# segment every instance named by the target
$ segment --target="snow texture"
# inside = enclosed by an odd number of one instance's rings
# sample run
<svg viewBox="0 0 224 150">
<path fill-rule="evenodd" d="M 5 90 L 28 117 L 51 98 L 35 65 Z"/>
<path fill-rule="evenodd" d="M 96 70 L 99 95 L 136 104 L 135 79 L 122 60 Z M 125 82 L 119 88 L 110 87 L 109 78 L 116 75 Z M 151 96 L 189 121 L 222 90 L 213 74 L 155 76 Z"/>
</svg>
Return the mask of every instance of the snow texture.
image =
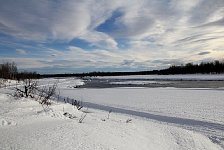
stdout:
<svg viewBox="0 0 224 150">
<path fill-rule="evenodd" d="M 60 93 L 60 101 L 67 97 L 74 99 L 83 101 L 84 109 L 78 110 L 68 103 L 56 101 L 51 105 L 49 110 L 44 111 L 40 104 L 32 99 L 25 98 L 15 99 L 11 96 L 13 92 L 8 88 L 0 88 L 0 148 L 5 150 L 12 149 L 26 150 L 35 149 L 65 149 L 90 150 L 94 149 L 98 150 L 105 149 L 155 150 L 222 150 L 224 147 L 224 120 L 223 116 L 224 112 L 224 108 L 223 89 L 190 89 L 168 88 L 119 88 L 91 89 L 73 88 L 84 84 L 84 80 L 71 78 L 63 79 L 43 79 L 39 81 L 40 87 L 51 85 L 57 80 Z M 79 119 L 86 114 L 82 123 L 79 123 Z"/>
</svg>

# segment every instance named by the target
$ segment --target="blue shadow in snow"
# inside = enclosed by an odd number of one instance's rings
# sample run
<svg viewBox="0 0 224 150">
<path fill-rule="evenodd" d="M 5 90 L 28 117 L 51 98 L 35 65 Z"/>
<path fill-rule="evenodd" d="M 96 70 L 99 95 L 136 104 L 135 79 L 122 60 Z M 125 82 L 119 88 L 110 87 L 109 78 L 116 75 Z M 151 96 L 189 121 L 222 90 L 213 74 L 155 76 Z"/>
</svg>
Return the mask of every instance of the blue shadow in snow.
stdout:
<svg viewBox="0 0 224 150">
<path fill-rule="evenodd" d="M 118 113 L 127 114 L 135 116 L 142 117 L 158 121 L 166 123 L 170 123 L 185 126 L 195 127 L 204 128 L 208 128 L 212 130 L 219 130 L 224 131 L 224 125 L 222 124 L 209 122 L 203 121 L 198 121 L 198 120 L 182 118 L 174 117 L 167 116 L 157 115 L 145 112 L 142 112 L 131 110 L 120 108 L 113 107 L 102 105 L 92 103 L 88 102 L 83 102 L 83 106 L 85 107 L 102 110 L 106 111 L 110 111 L 111 110 L 114 112 Z"/>
</svg>

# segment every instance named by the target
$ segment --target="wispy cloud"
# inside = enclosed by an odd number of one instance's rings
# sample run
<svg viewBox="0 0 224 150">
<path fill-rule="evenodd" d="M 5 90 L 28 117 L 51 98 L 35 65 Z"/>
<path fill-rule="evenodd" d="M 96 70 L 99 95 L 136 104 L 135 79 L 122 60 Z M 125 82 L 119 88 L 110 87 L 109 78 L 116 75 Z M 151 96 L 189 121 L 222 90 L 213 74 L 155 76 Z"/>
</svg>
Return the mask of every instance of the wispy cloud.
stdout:
<svg viewBox="0 0 224 150">
<path fill-rule="evenodd" d="M 3 57 L 5 58 L 0 58 L 2 60 L 0 61 L 1 63 L 4 62 L 14 62 L 18 65 L 23 69 L 38 68 L 50 67 L 51 66 L 43 61 L 37 59 L 25 58 L 19 58 L 7 57 Z"/>
<path fill-rule="evenodd" d="M 224 0 L 190 0 L 186 1 L 174 0 L 164 0 L 160 1 L 156 0 L 126 0 L 122 1 L 118 0 L 111 1 L 95 0 L 84 1 L 72 0 L 61 1 L 47 0 L 30 1 L 22 0 L 18 1 L 8 0 L 0 2 L 0 48 L 10 49 L 21 55 L 17 60 L 21 67 L 26 68 L 33 65 L 36 69 L 39 63 L 41 67 L 60 67 L 65 69 L 74 68 L 84 68 L 83 72 L 87 68 L 103 69 L 107 68 L 116 70 L 123 69 L 130 70 L 138 68 L 138 70 L 147 69 L 162 68 L 173 64 L 204 60 L 221 59 L 224 55 L 223 47 L 224 37 Z M 71 42 L 77 39 L 85 41 L 82 44 L 76 45 Z M 13 58 L 14 55 L 6 53 L 8 57 Z M 30 60 L 35 58 L 35 62 L 30 64 Z M 23 57 L 28 61 L 20 62 Z"/>
</svg>

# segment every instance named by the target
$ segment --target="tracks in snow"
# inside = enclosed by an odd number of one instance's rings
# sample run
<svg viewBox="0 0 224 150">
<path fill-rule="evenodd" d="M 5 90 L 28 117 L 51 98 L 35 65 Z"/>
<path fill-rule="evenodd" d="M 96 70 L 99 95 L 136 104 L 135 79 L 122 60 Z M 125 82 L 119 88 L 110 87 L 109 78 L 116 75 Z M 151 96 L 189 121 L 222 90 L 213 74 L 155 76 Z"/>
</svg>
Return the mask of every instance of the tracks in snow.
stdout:
<svg viewBox="0 0 224 150">
<path fill-rule="evenodd" d="M 153 114 L 148 112 L 143 112 L 132 110 L 121 108 L 114 107 L 97 104 L 88 102 L 83 102 L 83 106 L 89 108 L 101 110 L 108 111 L 112 110 L 113 112 L 131 115 L 135 116 L 149 119 L 168 124 L 177 126 L 186 129 L 194 131 L 199 132 L 209 137 L 209 138 L 213 143 L 217 143 L 218 144 L 223 148 L 224 148 L 224 125 L 219 123 L 215 123 L 204 121 L 197 120 L 184 118 L 174 117 L 162 115 Z M 64 102 L 65 97 L 59 97 L 59 100 Z M 71 99 L 68 98 L 68 99 L 70 103 L 72 102 Z"/>
</svg>

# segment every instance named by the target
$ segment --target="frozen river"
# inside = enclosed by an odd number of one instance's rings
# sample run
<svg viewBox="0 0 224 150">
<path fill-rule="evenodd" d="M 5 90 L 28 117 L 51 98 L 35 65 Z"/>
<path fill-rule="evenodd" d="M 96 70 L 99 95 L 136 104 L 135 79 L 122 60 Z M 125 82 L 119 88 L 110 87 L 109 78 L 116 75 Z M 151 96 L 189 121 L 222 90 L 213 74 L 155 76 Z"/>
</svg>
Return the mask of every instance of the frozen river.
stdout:
<svg viewBox="0 0 224 150">
<path fill-rule="evenodd" d="M 68 97 L 74 99 L 82 101 L 86 107 L 115 112 L 128 114 L 139 117 L 143 117 L 154 121 L 177 126 L 187 129 L 199 132 L 209 137 L 213 142 L 218 143 L 224 147 L 224 116 L 223 118 L 224 110 L 224 91 L 223 89 L 224 83 L 222 79 L 217 80 L 217 78 L 210 79 L 206 78 L 199 78 L 195 79 L 191 78 L 183 80 L 184 79 L 166 79 L 132 78 L 113 78 L 87 78 L 83 80 L 70 78 L 65 80 L 60 80 L 59 84 L 60 94 L 64 98 Z"/>
</svg>

